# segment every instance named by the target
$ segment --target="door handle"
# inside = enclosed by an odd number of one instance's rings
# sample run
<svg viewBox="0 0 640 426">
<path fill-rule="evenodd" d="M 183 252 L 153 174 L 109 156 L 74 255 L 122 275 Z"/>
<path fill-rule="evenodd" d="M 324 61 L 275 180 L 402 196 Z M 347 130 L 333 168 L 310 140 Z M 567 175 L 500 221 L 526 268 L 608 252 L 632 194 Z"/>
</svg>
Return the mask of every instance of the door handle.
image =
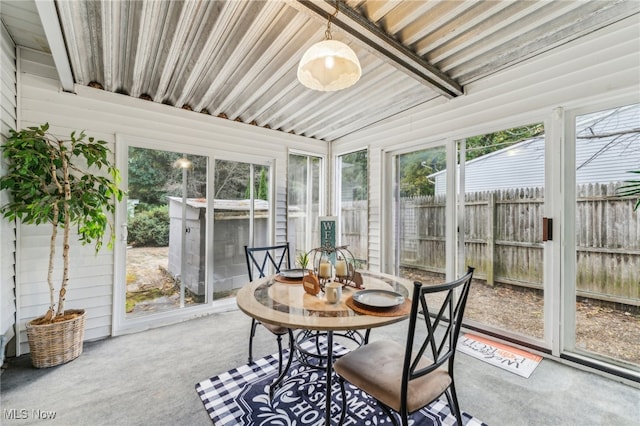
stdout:
<svg viewBox="0 0 640 426">
<path fill-rule="evenodd" d="M 553 223 L 552 218 L 543 217 L 543 230 L 542 241 L 551 241 L 552 239 L 552 233 Z"/>
</svg>

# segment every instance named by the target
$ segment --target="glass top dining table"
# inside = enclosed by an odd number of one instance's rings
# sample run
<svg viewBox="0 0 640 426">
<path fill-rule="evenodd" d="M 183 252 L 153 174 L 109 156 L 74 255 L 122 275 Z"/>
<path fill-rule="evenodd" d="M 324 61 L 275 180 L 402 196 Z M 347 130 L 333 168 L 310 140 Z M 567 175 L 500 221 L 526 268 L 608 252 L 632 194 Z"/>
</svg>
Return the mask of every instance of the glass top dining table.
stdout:
<svg viewBox="0 0 640 426">
<path fill-rule="evenodd" d="M 361 290 L 379 290 L 392 291 L 408 298 L 413 287 L 412 281 L 391 275 L 366 271 L 362 271 L 363 285 L 360 289 L 348 286 L 343 287 L 341 299 L 338 303 L 329 303 L 321 291 L 317 296 L 306 293 L 300 281 L 281 279 L 277 274 L 252 281 L 240 289 L 236 296 L 237 306 L 246 314 L 260 321 L 289 328 L 320 331 L 326 332 L 327 348 L 333 348 L 333 331 L 367 330 L 391 324 L 409 318 L 406 310 L 396 316 L 383 311 L 358 309 L 358 313 L 347 305 L 348 299 Z M 326 368 L 326 386 L 327 390 L 325 424 L 331 425 L 331 409 L 332 352 L 330 349 L 327 353 Z"/>
</svg>

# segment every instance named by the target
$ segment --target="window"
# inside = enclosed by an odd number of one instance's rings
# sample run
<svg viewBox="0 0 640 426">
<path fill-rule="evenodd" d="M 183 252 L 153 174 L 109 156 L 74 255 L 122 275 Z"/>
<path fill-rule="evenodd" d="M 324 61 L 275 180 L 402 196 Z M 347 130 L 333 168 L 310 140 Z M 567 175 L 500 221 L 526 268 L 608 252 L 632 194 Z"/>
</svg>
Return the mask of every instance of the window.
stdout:
<svg viewBox="0 0 640 426">
<path fill-rule="evenodd" d="M 367 269 L 368 259 L 368 150 L 363 150 L 339 156 L 338 155 L 336 169 L 338 175 L 337 179 L 338 205 L 339 209 L 340 245 L 347 245 L 354 257 L 359 268 Z"/>
<path fill-rule="evenodd" d="M 323 201 L 321 194 L 323 163 L 323 158 L 310 155 L 290 153 L 289 157 L 287 201 L 288 205 L 288 231 L 292 261 L 296 258 L 298 253 L 307 252 L 319 245 L 319 223 L 318 219 L 321 214 Z"/>
</svg>

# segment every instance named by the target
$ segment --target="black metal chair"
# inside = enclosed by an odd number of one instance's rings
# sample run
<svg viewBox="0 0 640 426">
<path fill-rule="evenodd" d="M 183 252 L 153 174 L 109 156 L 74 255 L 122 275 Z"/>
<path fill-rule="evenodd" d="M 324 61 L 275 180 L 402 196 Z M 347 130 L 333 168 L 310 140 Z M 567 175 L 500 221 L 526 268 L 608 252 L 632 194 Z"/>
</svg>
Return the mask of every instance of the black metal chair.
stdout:
<svg viewBox="0 0 640 426">
<path fill-rule="evenodd" d="M 370 343 L 343 356 L 334 363 L 334 371 L 338 374 L 342 393 L 342 410 L 340 425 L 344 422 L 347 409 L 347 398 L 345 390 L 345 380 L 362 390 L 374 398 L 396 426 L 398 422 L 392 410 L 400 414 L 402 424 L 407 425 L 409 415 L 425 407 L 445 393 L 451 412 L 455 414 L 458 425 L 462 425 L 462 417 L 455 391 L 453 369 L 457 343 L 474 268 L 470 267 L 463 277 L 449 283 L 425 286 L 415 281 L 406 346 L 393 341 L 383 340 Z M 426 327 L 426 336 L 418 341 L 419 346 L 414 346 L 415 336 L 422 336 L 423 331 L 415 332 L 420 323 Z M 427 296 L 438 294 L 445 297 L 442 301 L 436 297 L 430 297 L 427 304 Z M 440 325 L 447 325 L 443 331 L 438 329 Z"/>
<path fill-rule="evenodd" d="M 291 263 L 289 247 L 289 242 L 283 244 L 263 247 L 251 247 L 245 246 L 245 252 L 249 278 L 250 282 L 254 280 L 254 271 L 256 271 L 255 278 L 261 278 L 271 273 L 277 273 L 284 269 L 290 268 Z M 249 352 L 248 363 L 253 362 L 253 339 L 255 335 L 256 329 L 259 324 L 276 336 L 279 354 L 278 377 L 274 382 L 270 388 L 270 397 L 272 396 L 273 390 L 280 382 L 290 367 L 294 354 L 294 339 L 292 330 L 289 328 L 262 322 L 252 318 L 249 342 Z M 284 334 L 288 334 L 289 342 L 289 355 L 286 367 L 283 370 L 283 361 L 282 338 Z"/>
</svg>

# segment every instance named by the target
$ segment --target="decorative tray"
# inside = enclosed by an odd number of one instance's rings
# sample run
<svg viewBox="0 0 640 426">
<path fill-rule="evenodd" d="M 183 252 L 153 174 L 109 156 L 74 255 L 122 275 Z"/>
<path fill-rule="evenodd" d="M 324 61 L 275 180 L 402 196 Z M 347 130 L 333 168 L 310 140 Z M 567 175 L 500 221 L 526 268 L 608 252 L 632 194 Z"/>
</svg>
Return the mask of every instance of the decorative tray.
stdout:
<svg viewBox="0 0 640 426">
<path fill-rule="evenodd" d="M 284 270 L 280 271 L 279 275 L 286 278 L 295 279 L 301 279 L 306 275 L 308 274 L 308 270 L 304 269 L 286 269 L 288 270 Z"/>
<path fill-rule="evenodd" d="M 353 294 L 353 300 L 356 305 L 360 305 L 362 307 L 378 309 L 382 309 L 391 308 L 402 304 L 405 300 L 404 296 L 394 291 L 374 289 L 362 290 Z"/>
</svg>

